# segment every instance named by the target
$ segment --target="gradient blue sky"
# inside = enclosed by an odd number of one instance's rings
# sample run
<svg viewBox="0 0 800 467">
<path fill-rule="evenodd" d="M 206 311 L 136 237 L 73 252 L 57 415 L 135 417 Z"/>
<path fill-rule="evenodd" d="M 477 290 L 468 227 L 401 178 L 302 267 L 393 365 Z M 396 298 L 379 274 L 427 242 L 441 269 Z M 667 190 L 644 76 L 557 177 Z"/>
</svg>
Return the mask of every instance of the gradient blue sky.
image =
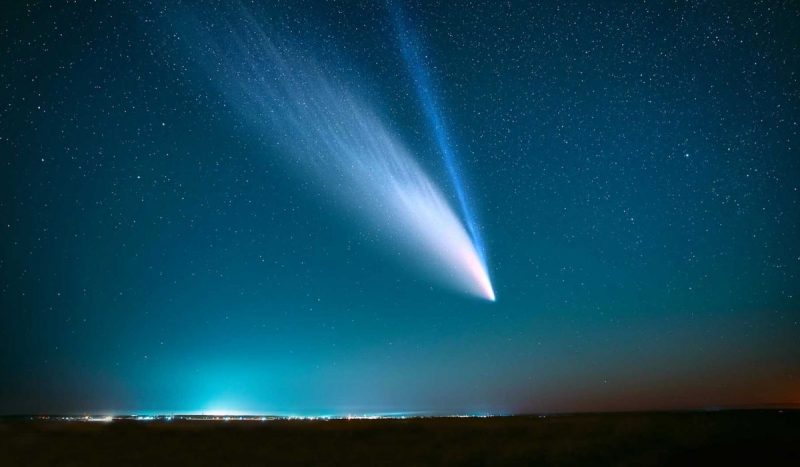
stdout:
<svg viewBox="0 0 800 467">
<path fill-rule="evenodd" d="M 791 2 L 658 2 L 622 6 L 617 2 L 486 2 L 402 3 L 426 50 L 425 66 L 480 225 L 498 301 L 492 304 L 449 291 L 414 272 L 413 258 L 390 260 L 393 252 L 320 191 L 282 164 L 280 149 L 227 100 L 208 64 L 191 24 L 235 28 L 237 11 L 213 3 L 143 6 L 139 2 L 9 5 L 0 25 L 0 413 L 230 411 L 310 414 L 401 411 L 499 413 L 701 407 L 800 402 L 800 175 L 799 12 Z M 397 42 L 391 14 L 381 2 L 287 2 L 247 6 L 254 19 L 357 89 L 445 188 L 448 173 Z"/>
</svg>

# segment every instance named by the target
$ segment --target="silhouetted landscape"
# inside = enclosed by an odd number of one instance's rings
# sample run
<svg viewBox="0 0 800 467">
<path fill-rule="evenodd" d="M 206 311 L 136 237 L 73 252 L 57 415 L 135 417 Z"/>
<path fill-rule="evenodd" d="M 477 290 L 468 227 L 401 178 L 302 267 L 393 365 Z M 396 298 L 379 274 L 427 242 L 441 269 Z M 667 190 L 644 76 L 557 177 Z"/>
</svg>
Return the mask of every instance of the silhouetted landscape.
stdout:
<svg viewBox="0 0 800 467">
<path fill-rule="evenodd" d="M 800 465 L 800 410 L 752 410 L 746 411 L 594 414 L 471 418 L 431 418 L 356 420 L 137 421 L 117 421 L 101 423 L 6 419 L 0 425 L 0 465 L 62 466 L 143 465 L 454 465 L 472 466 L 549 464 L 557 465 Z"/>
</svg>

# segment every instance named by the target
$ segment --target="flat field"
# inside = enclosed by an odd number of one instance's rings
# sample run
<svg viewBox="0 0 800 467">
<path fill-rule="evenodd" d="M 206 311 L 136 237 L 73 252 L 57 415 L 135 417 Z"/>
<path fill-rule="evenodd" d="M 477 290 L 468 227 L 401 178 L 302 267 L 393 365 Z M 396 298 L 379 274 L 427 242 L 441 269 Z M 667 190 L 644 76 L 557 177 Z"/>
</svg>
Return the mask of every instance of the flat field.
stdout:
<svg viewBox="0 0 800 467">
<path fill-rule="evenodd" d="M 60 466 L 221 465 L 367 465 L 376 466 L 441 465 L 483 466 L 500 465 L 781 465 L 800 466 L 800 411 L 743 411 L 595 414 L 482 418 L 449 418 L 312 421 L 187 421 L 153 422 L 119 421 L 104 423 L 17 420 L 7 419 L 0 421 L 0 466 Z"/>
</svg>

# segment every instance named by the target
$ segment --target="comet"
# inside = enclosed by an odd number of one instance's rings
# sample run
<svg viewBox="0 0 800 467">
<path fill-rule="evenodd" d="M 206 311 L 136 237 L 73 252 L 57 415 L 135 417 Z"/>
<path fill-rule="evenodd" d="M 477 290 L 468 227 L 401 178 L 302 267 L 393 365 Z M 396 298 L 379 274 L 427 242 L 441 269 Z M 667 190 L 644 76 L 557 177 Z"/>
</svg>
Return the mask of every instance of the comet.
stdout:
<svg viewBox="0 0 800 467">
<path fill-rule="evenodd" d="M 252 127 L 274 144 L 287 162 L 303 180 L 308 180 L 319 192 L 328 196 L 340 207 L 356 214 L 355 218 L 377 235 L 393 256 L 399 256 L 416 270 L 451 289 L 494 302 L 495 293 L 479 247 L 442 190 L 416 160 L 398 136 L 347 80 L 340 79 L 318 61 L 285 44 L 280 46 L 251 18 L 243 18 L 241 23 L 227 25 L 204 50 L 210 70 L 232 104 Z"/>
<path fill-rule="evenodd" d="M 467 192 L 459 166 L 455 152 L 451 143 L 443 113 L 435 97 L 433 90 L 432 80 L 425 64 L 425 55 L 423 45 L 412 25 L 405 17 L 396 3 L 388 2 L 387 4 L 393 19 L 398 44 L 412 80 L 422 107 L 431 128 L 435 142 L 442 156 L 463 217 L 472 240 L 485 267 L 486 259 L 485 248 L 474 212 L 468 200 Z"/>
</svg>

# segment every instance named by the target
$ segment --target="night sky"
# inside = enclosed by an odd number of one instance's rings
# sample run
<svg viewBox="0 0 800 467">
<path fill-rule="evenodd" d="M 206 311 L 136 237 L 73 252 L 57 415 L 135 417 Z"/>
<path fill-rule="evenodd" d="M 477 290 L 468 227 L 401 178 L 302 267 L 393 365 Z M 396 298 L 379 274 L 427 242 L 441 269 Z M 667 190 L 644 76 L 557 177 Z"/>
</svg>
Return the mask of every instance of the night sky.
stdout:
<svg viewBox="0 0 800 467">
<path fill-rule="evenodd" d="M 8 2 L 0 21 L 0 413 L 266 413 L 307 415 L 361 413 L 502 413 L 710 407 L 800 403 L 800 12 L 795 2 L 494 2 L 269 2 L 231 6 L 224 3 L 66 2 Z M 337 161 L 326 140 L 364 115 L 339 108 L 292 119 L 286 108 L 309 109 L 285 96 L 264 97 L 277 80 L 271 46 L 296 67 L 312 69 L 338 93 L 346 89 L 442 192 L 482 257 L 496 297 L 495 303 L 445 281 L 434 250 L 408 248 L 416 234 L 379 224 L 403 221 L 392 208 L 365 216 L 362 204 L 392 201 L 362 190 L 355 197 L 334 169 L 320 176 L 301 164 L 313 153 Z M 304 92 L 319 92 L 300 74 L 281 77 L 306 106 Z M 370 171 L 351 180 L 383 190 Z M 439 234 L 443 224 L 428 221 L 422 229 Z"/>
</svg>

